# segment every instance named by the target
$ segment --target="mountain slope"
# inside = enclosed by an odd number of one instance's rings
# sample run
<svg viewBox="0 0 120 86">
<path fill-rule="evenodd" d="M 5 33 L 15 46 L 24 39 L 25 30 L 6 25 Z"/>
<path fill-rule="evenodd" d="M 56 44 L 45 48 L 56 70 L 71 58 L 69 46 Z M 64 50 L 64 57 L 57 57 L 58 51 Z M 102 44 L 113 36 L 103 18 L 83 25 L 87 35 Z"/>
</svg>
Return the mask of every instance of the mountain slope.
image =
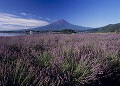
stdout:
<svg viewBox="0 0 120 86">
<path fill-rule="evenodd" d="M 110 24 L 99 29 L 98 32 L 106 32 L 104 33 L 108 32 L 111 32 L 120 31 L 120 23 L 116 24 Z"/>
<path fill-rule="evenodd" d="M 33 28 L 33 30 L 42 31 L 44 30 L 48 30 L 55 31 L 53 30 L 58 31 L 65 29 L 69 29 L 78 30 L 87 30 L 92 28 L 79 26 L 78 25 L 74 25 L 69 23 L 63 19 L 61 19 L 48 25 L 36 28 Z"/>
<path fill-rule="evenodd" d="M 97 31 L 101 28 L 95 28 L 86 30 L 84 30 L 90 33 L 98 32 Z"/>
</svg>

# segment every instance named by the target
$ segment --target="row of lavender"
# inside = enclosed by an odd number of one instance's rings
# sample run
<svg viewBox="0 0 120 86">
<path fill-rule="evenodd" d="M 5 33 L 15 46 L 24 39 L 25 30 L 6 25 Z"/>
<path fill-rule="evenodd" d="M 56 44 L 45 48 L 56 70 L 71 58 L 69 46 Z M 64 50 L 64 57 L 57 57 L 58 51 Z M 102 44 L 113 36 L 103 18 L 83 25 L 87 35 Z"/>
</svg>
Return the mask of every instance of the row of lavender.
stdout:
<svg viewBox="0 0 120 86">
<path fill-rule="evenodd" d="M 120 84 L 119 80 L 120 72 L 120 34 L 40 34 L 38 35 L 26 35 L 22 36 L 6 37 L 0 37 L 0 86 L 27 86 L 34 86 L 32 85 L 39 86 L 79 86 L 96 85 L 97 83 L 97 86 L 112 84 L 114 81 L 114 86 L 116 85 L 116 86 Z"/>
</svg>

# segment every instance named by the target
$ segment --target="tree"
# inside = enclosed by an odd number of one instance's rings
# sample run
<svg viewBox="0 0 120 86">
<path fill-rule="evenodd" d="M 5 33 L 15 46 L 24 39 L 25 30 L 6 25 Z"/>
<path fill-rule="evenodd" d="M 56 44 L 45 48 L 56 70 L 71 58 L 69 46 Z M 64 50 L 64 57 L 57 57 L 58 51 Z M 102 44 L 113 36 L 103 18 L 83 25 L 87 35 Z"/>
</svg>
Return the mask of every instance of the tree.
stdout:
<svg viewBox="0 0 120 86">
<path fill-rule="evenodd" d="M 120 31 L 118 30 L 116 30 L 115 33 L 119 33 Z"/>
<path fill-rule="evenodd" d="M 70 29 L 63 29 L 62 31 L 61 29 L 61 33 L 67 34 L 76 33 L 74 30 Z"/>
</svg>

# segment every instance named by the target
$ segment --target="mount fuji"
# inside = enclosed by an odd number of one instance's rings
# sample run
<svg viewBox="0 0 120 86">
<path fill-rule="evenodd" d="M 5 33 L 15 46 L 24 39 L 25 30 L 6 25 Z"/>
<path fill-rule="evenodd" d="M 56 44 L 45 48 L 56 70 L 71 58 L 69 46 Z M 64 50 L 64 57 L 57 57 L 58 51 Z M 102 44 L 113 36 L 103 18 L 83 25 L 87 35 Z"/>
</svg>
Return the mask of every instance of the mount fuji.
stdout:
<svg viewBox="0 0 120 86">
<path fill-rule="evenodd" d="M 34 28 L 30 29 L 36 31 L 46 31 L 44 30 L 53 31 L 59 31 L 65 29 L 71 29 L 77 31 L 84 30 L 93 29 L 89 27 L 86 27 L 75 25 L 72 24 L 63 19 L 59 19 L 61 20 L 57 20 L 57 21 L 45 26 Z"/>
</svg>

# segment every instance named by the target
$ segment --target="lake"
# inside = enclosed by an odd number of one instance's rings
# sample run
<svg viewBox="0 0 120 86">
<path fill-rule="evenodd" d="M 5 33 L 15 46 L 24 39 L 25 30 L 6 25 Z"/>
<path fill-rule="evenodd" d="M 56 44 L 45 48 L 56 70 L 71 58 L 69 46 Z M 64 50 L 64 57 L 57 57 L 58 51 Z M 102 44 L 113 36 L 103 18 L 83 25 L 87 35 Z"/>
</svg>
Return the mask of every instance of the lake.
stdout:
<svg viewBox="0 0 120 86">
<path fill-rule="evenodd" d="M 28 33 L 0 33 L 0 36 L 15 36 L 22 35 L 26 35 Z"/>
<path fill-rule="evenodd" d="M 14 36 L 25 35 L 29 35 L 31 33 L 0 33 L 0 36 Z M 88 34 L 86 33 L 75 33 L 78 34 Z M 33 33 L 36 34 L 40 34 L 38 33 Z M 54 34 L 53 32 L 52 34 Z M 56 32 L 55 34 L 57 34 Z"/>
</svg>

